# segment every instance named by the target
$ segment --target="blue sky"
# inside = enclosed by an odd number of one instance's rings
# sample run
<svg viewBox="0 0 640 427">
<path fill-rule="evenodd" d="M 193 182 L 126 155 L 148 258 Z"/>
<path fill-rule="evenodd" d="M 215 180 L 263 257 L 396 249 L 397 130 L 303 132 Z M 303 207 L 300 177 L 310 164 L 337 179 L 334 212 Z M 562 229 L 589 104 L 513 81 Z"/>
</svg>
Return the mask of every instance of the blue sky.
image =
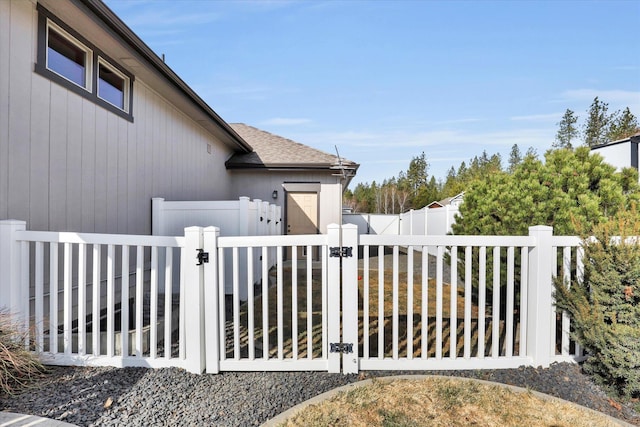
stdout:
<svg viewBox="0 0 640 427">
<path fill-rule="evenodd" d="M 166 62 L 227 122 L 243 122 L 334 154 L 336 144 L 342 156 L 362 164 L 354 183 L 380 181 L 407 169 L 410 159 L 425 151 L 432 175 L 443 179 L 448 169 L 483 152 L 501 153 L 505 164 L 512 145 L 517 143 L 523 152 L 531 146 L 541 155 L 551 146 L 562 114 L 569 107 L 583 120 L 595 95 L 609 104 L 609 112 L 629 106 L 637 117 L 640 113 L 640 1 L 271 1 L 149 1 L 105 0 L 107 4 L 159 55 L 165 54 Z"/>
</svg>

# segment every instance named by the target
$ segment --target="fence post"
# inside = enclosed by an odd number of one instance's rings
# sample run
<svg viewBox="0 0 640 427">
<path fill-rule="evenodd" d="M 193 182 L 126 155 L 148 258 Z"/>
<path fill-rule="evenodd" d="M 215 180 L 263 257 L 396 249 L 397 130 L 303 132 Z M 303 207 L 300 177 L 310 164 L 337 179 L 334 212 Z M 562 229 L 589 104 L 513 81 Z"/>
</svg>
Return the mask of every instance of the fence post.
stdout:
<svg viewBox="0 0 640 427">
<path fill-rule="evenodd" d="M 25 303 L 25 293 L 28 289 L 23 289 L 21 285 L 22 281 L 22 267 L 21 244 L 16 239 L 15 232 L 26 230 L 26 222 L 18 220 L 2 220 L 0 223 L 0 307 L 6 307 L 12 315 L 23 315 L 29 313 L 22 313 Z"/>
<path fill-rule="evenodd" d="M 239 213 L 238 211 L 239 218 L 239 225 L 238 236 L 248 236 L 248 226 L 249 218 L 248 213 L 250 198 L 245 196 L 239 197 Z"/>
<path fill-rule="evenodd" d="M 206 373 L 219 373 L 220 369 L 219 313 L 220 307 L 218 299 L 220 282 L 218 280 L 218 258 L 217 253 L 218 239 L 220 235 L 220 231 L 218 227 L 206 227 L 203 232 L 203 251 L 209 253 L 209 263 L 204 263 L 204 295 L 205 335 Z"/>
<path fill-rule="evenodd" d="M 204 266 L 197 266 L 197 259 L 198 249 L 203 249 L 203 233 L 201 227 L 186 227 L 185 232 L 185 246 L 181 258 L 182 281 L 181 286 L 184 290 L 184 301 L 180 301 L 185 307 L 184 312 L 185 322 L 179 326 L 184 329 L 186 357 L 185 369 L 190 372 L 199 374 L 204 371 L 205 357 L 204 332 L 204 297 L 203 292 Z"/>
<path fill-rule="evenodd" d="M 526 350 L 527 356 L 531 357 L 534 366 L 549 367 L 553 346 L 550 339 L 552 325 L 551 321 L 553 309 L 552 294 L 552 240 L 553 228 L 548 226 L 531 226 L 528 235 L 536 237 L 536 245 L 529 249 L 527 303 L 527 316 L 526 335 L 527 339 Z"/>
<path fill-rule="evenodd" d="M 358 348 L 358 248 L 358 230 L 356 225 L 352 224 L 347 224 L 342 226 L 342 247 L 351 248 L 351 256 L 342 257 L 342 307 L 343 343 L 352 345 L 353 352 L 343 354 L 342 362 L 344 374 L 354 373 L 358 373 L 359 368 L 358 363 L 359 359 Z"/>
<path fill-rule="evenodd" d="M 164 235 L 165 229 L 166 223 L 165 225 L 164 206 L 163 206 L 165 199 L 163 198 L 152 198 L 152 235 L 159 236 Z"/>
<path fill-rule="evenodd" d="M 329 224 L 327 227 L 328 236 L 327 237 L 328 248 L 327 271 L 327 326 L 328 330 L 327 334 L 328 340 L 328 372 L 333 373 L 340 373 L 340 357 L 339 353 L 330 353 L 331 343 L 339 343 L 341 339 L 340 328 L 340 257 L 330 257 L 330 248 L 335 247 L 340 247 L 340 225 L 336 224 Z"/>
</svg>

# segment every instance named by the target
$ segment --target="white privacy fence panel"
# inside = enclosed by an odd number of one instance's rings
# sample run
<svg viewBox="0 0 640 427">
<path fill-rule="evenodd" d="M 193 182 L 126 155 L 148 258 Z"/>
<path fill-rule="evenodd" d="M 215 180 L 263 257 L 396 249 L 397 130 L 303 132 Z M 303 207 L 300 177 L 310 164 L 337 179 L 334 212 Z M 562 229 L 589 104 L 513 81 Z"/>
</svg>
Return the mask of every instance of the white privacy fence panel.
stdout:
<svg viewBox="0 0 640 427">
<path fill-rule="evenodd" d="M 383 214 L 364 214 L 343 214 L 343 224 L 353 224 L 357 226 L 359 234 L 394 235 L 399 235 L 400 219 L 399 215 Z"/>
<path fill-rule="evenodd" d="M 404 213 L 397 215 L 375 214 L 343 214 L 343 224 L 355 224 L 358 228 L 358 234 L 387 235 L 445 235 L 451 232 L 456 217 L 459 213 L 458 208 L 447 205 L 440 208 L 435 208 L 429 209 L 425 207 L 419 210 L 410 210 Z"/>
<path fill-rule="evenodd" d="M 229 201 L 166 201 L 162 198 L 152 198 L 152 235 L 181 235 L 185 227 L 196 226 L 203 227 L 214 226 L 220 229 L 220 236 L 249 236 L 282 235 L 282 212 L 281 207 L 258 199 L 252 201 L 247 197 L 240 197 L 239 200 Z M 253 283 L 258 283 L 261 279 L 262 270 L 255 270 L 252 276 Z M 275 251 L 271 250 L 267 254 L 270 268 L 275 262 Z M 227 293 L 232 293 L 232 282 L 228 279 L 225 283 L 225 289 Z M 252 262 L 257 263 L 261 255 L 256 253 Z M 242 277 L 246 278 L 247 271 L 243 269 L 240 273 Z M 227 259 L 226 269 L 232 268 Z M 247 295 L 243 294 L 241 299 L 246 300 Z M 246 260 L 242 259 L 241 264 L 246 264 Z"/>
<path fill-rule="evenodd" d="M 18 284 L 20 294 L 11 310 L 19 312 L 30 332 L 28 347 L 41 353 L 45 363 L 70 365 L 144 366 L 157 367 L 180 366 L 195 372 L 200 372 L 197 354 L 198 343 L 189 343 L 185 336 L 190 317 L 201 316 L 197 304 L 189 303 L 197 293 L 197 285 L 192 292 L 180 282 L 173 283 L 174 271 L 180 272 L 181 263 L 185 261 L 186 237 L 171 237 L 93 234 L 83 233 L 26 231 L 23 223 L 15 226 L 11 234 L 19 254 L 18 265 L 20 269 Z"/>
<path fill-rule="evenodd" d="M 280 206 L 256 199 L 252 201 L 247 197 L 240 197 L 239 200 L 223 201 L 167 201 L 162 198 L 152 198 L 152 235 L 181 235 L 185 227 L 196 226 L 203 227 L 214 226 L 219 228 L 221 236 L 282 235 L 282 212 Z"/>
</svg>

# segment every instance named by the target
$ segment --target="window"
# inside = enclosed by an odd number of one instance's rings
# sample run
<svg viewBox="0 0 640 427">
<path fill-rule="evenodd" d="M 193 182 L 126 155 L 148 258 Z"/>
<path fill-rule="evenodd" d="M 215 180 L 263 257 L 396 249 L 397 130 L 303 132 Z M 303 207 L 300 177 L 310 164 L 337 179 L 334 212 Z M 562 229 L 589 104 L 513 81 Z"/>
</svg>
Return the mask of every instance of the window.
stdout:
<svg viewBox="0 0 640 427">
<path fill-rule="evenodd" d="M 98 97 L 126 112 L 128 109 L 128 99 L 129 79 L 123 74 L 106 62 L 103 58 L 98 58 Z"/>
<path fill-rule="evenodd" d="M 57 18 L 38 2 L 38 40 L 37 61 L 35 65 L 35 72 L 129 121 L 133 121 L 132 110 L 132 94 L 134 77 L 115 61 L 96 47 L 73 29 Z"/>
<path fill-rule="evenodd" d="M 90 78 L 91 61 L 92 52 L 82 44 L 52 22 L 48 20 L 47 31 L 47 54 L 46 56 L 47 68 L 79 86 L 91 91 Z"/>
</svg>

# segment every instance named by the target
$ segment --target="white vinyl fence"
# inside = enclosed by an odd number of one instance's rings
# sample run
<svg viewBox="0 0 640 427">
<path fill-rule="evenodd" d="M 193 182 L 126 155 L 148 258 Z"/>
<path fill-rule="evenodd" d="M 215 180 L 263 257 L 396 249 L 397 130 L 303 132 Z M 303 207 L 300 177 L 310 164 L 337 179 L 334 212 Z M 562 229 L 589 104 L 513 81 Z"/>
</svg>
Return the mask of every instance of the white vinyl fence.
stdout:
<svg viewBox="0 0 640 427">
<path fill-rule="evenodd" d="M 251 236 L 282 235 L 282 211 L 280 206 L 256 199 L 252 201 L 247 197 L 240 197 L 239 200 L 225 201 L 166 201 L 162 198 L 152 198 L 152 235 L 167 236 L 180 235 L 186 227 L 195 226 L 203 227 L 214 226 L 220 229 L 220 236 Z M 268 250 L 267 255 L 269 269 L 275 262 L 275 250 Z M 261 281 L 262 270 L 255 270 L 252 276 L 253 284 Z M 232 293 L 232 283 L 229 278 L 225 283 L 226 293 Z M 239 273 L 244 280 L 247 274 L 246 269 L 242 269 Z M 253 262 L 257 263 L 262 255 L 255 253 Z M 247 299 L 247 294 L 243 293 L 241 297 L 243 301 Z M 243 258 L 240 263 L 244 265 L 248 262 Z M 225 268 L 232 268 L 228 260 Z"/>
<path fill-rule="evenodd" d="M 427 209 L 426 207 L 418 210 L 410 210 L 401 214 L 371 214 L 367 213 L 349 214 L 343 214 L 343 224 L 353 224 L 357 225 L 359 234 L 378 235 L 445 235 L 451 232 L 451 227 L 455 222 L 455 218 L 459 213 L 458 208 L 447 205 L 440 208 Z"/>
<path fill-rule="evenodd" d="M 110 235 L 27 231 L 23 221 L 0 221 L 0 305 L 9 308 L 31 332 L 26 345 L 54 364 L 133 366 L 179 366 L 194 372 L 236 370 L 320 370 L 349 373 L 372 369 L 472 369 L 547 366 L 554 361 L 582 359 L 582 350 L 570 340 L 571 319 L 555 311 L 552 296 L 554 274 L 567 279 L 582 274 L 582 254 L 579 238 L 553 236 L 551 227 L 531 226 L 529 236 L 423 236 L 359 235 L 357 225 L 330 225 L 326 235 L 276 236 L 223 236 L 217 227 L 189 227 L 179 237 Z M 259 270 L 262 280 L 256 284 L 251 278 Z M 274 252 L 273 267 L 267 254 Z"/>
</svg>

